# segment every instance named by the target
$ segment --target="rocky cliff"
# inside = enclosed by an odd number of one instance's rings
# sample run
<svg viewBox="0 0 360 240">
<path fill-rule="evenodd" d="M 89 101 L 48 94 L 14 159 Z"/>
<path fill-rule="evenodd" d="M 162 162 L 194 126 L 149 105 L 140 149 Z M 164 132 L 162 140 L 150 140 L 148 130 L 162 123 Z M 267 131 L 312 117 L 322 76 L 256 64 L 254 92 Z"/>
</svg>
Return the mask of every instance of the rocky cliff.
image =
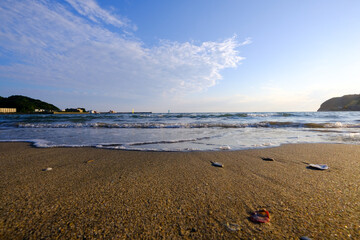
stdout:
<svg viewBox="0 0 360 240">
<path fill-rule="evenodd" d="M 355 94 L 353 95 L 347 95 L 340 97 L 335 97 L 328 100 L 321 104 L 320 109 L 319 107 L 318 111 L 360 111 L 360 94 Z"/>
</svg>

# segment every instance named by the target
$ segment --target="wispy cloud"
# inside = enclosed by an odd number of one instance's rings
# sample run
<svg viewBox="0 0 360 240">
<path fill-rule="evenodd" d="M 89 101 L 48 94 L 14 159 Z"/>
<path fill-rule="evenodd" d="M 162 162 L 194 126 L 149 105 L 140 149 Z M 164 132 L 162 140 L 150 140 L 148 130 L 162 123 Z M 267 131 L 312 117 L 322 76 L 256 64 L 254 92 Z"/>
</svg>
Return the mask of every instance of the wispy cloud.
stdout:
<svg viewBox="0 0 360 240">
<path fill-rule="evenodd" d="M 97 23 L 102 22 L 113 25 L 119 27 L 130 27 L 136 30 L 136 26 L 131 24 L 129 20 L 126 18 L 115 15 L 103 9 L 93 0 L 64 0 L 67 2 L 80 14 L 88 18 Z"/>
<path fill-rule="evenodd" d="M 2 0 L 0 4 L 0 53 L 9 60 L 9 64 L 0 65 L 0 77 L 41 86 L 65 87 L 71 89 L 91 92 L 99 95 L 118 96 L 129 98 L 147 97 L 151 95 L 160 95 L 164 96 L 184 94 L 191 92 L 201 91 L 215 85 L 221 78 L 221 69 L 238 67 L 243 58 L 239 56 L 238 48 L 243 44 L 247 44 L 250 40 L 240 43 L 233 37 L 217 42 L 210 41 L 197 44 L 190 42 L 183 43 L 161 40 L 157 46 L 147 49 L 140 40 L 114 32 L 105 27 L 107 23 L 120 28 L 126 28 L 133 26 L 130 22 L 103 9 L 93 0 L 82 1 L 68 0 L 69 5 L 57 2 L 35 1 L 14 1 Z M 73 7 L 79 14 L 73 12 Z"/>
</svg>

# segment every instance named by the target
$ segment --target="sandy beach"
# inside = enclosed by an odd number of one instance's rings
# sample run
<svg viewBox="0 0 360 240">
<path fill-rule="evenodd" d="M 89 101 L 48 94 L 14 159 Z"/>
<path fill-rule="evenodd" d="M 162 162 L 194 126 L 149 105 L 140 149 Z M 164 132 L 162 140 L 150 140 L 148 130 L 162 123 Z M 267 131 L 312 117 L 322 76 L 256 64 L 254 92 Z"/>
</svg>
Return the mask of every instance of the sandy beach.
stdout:
<svg viewBox="0 0 360 240">
<path fill-rule="evenodd" d="M 27 143 L 0 143 L 0 239 L 204 239 L 299 239 L 302 235 L 314 239 L 360 239 L 360 146 L 333 144 L 307 144 L 285 145 L 280 147 L 254 150 L 207 152 L 139 152 L 86 148 L 35 148 Z M 262 224 L 253 223 L 249 219 L 251 212 L 264 208 L 270 212 L 271 222 Z M 308 169 L 308 163 L 327 164 L 331 169 L 323 171 Z M 211 165 L 211 161 L 223 163 L 225 167 L 219 168 Z M 275 161 L 264 161 L 260 157 L 272 157 Z M 42 171 L 47 168 L 53 168 L 49 171 Z"/>
</svg>

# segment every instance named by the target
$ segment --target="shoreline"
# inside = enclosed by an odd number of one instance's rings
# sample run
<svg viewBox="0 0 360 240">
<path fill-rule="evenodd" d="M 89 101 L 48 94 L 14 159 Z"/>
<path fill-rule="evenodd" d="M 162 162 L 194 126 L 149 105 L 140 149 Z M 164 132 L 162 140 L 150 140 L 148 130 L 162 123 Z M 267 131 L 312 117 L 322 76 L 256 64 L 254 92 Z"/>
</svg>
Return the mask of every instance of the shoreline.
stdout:
<svg viewBox="0 0 360 240">
<path fill-rule="evenodd" d="M 182 239 L 186 238 L 209 239 L 257 238 L 262 239 L 297 238 L 307 236 L 313 239 L 360 238 L 360 225 L 358 219 L 360 215 L 359 199 L 360 153 L 360 146 L 347 144 L 291 144 L 259 149 L 221 151 L 167 152 L 154 152 L 102 149 L 89 147 L 55 148 L 44 148 L 32 147 L 30 143 L 18 142 L 0 142 L 0 239 L 47 238 L 160 238 Z M 250 212 L 265 208 L 270 212 L 271 219 L 270 223 L 258 224 L 249 221 Z M 305 167 L 310 163 L 328 165 L 331 169 L 323 171 L 312 170 Z M 211 161 L 224 163 L 224 168 L 211 167 Z M 275 161 L 263 161 L 260 157 L 272 157 Z M 52 171 L 41 171 L 50 167 Z M 229 226 L 236 226 L 233 232 Z"/>
<path fill-rule="evenodd" d="M 43 146 L 38 146 L 39 144 L 34 140 L 0 140 L 0 144 L 5 143 L 21 143 L 28 144 L 31 148 L 42 149 L 54 149 L 58 148 L 73 149 L 80 149 L 85 148 L 105 150 L 109 150 L 131 152 L 142 152 L 147 153 L 145 152 L 154 153 L 199 153 L 234 152 L 238 152 L 256 150 L 262 150 L 274 148 L 278 148 L 283 146 L 292 145 L 343 145 L 356 146 L 360 146 L 359 144 L 355 144 L 344 142 L 343 143 L 339 142 L 317 142 L 313 143 L 309 142 L 299 143 L 283 143 L 279 145 L 259 146 L 255 147 L 251 147 L 240 149 L 231 149 L 233 148 L 227 149 L 218 148 L 211 150 L 200 150 L 196 149 L 184 150 L 161 150 L 153 149 L 155 150 L 150 149 L 122 148 L 102 147 L 98 147 L 99 144 L 89 145 L 65 145 Z M 222 147 L 227 147 L 226 145 Z"/>
</svg>

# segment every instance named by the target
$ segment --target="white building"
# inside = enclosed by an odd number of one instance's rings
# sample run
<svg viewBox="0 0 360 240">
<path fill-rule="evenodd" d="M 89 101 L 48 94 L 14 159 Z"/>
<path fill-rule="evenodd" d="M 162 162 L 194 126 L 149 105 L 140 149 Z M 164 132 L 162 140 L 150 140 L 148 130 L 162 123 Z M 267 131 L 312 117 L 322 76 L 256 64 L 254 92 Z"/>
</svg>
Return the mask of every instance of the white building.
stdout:
<svg viewBox="0 0 360 240">
<path fill-rule="evenodd" d="M 0 113 L 16 113 L 16 108 L 0 108 Z"/>
</svg>

